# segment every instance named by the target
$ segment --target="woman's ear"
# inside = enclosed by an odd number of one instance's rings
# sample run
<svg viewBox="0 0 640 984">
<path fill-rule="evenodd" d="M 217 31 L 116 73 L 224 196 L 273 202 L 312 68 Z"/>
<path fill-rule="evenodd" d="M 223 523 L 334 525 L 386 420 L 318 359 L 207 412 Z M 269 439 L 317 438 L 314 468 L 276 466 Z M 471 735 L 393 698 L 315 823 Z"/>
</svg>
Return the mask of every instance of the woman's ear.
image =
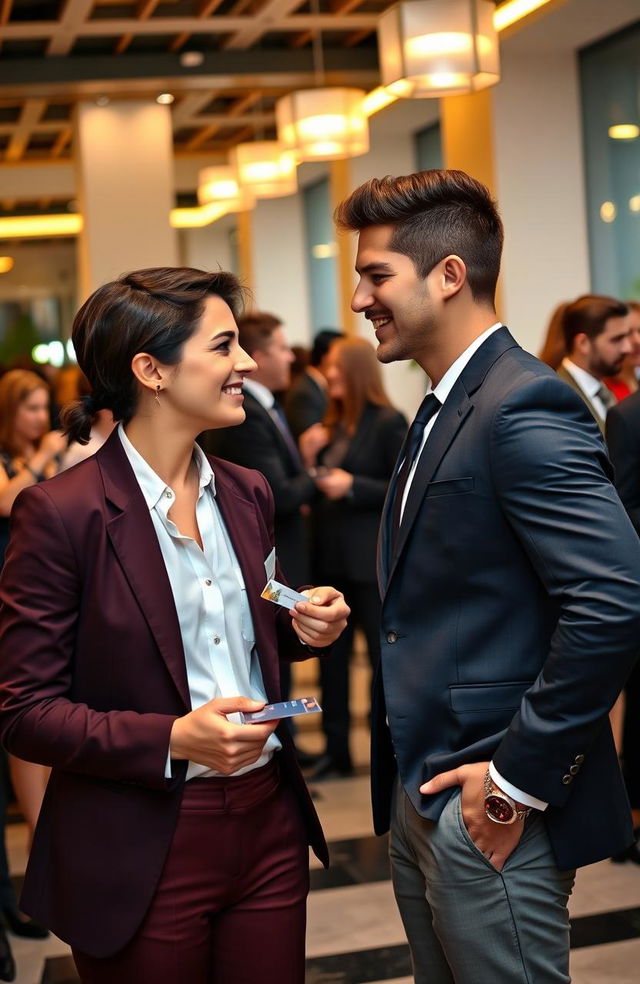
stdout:
<svg viewBox="0 0 640 984">
<path fill-rule="evenodd" d="M 145 388 L 156 394 L 158 386 L 163 387 L 163 369 L 152 356 L 143 352 L 135 355 L 132 360 L 131 365 L 131 371 L 140 384 Z"/>
</svg>

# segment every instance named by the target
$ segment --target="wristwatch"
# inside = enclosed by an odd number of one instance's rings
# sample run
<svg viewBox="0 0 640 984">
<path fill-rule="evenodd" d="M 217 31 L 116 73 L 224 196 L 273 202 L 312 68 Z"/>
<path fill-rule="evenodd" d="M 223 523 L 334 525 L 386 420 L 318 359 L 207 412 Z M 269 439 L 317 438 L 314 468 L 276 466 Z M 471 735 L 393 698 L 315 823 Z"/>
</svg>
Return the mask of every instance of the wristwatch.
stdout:
<svg viewBox="0 0 640 984">
<path fill-rule="evenodd" d="M 495 823 L 508 825 L 525 819 L 531 814 L 531 808 L 518 809 L 516 803 L 512 798 L 501 791 L 494 786 L 494 785 L 488 768 L 484 778 L 485 798 L 484 805 L 486 816 Z"/>
</svg>

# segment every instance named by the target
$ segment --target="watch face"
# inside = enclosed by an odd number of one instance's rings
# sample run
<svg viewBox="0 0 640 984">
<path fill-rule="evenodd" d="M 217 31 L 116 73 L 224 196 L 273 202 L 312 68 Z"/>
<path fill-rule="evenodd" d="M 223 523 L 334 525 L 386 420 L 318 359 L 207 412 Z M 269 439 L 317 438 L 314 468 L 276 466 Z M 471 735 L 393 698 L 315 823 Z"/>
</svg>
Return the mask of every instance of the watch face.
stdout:
<svg viewBox="0 0 640 984">
<path fill-rule="evenodd" d="M 515 811 L 506 798 L 496 794 L 489 794 L 485 800 L 485 812 L 488 817 L 498 823 L 508 824 L 512 822 L 515 816 Z"/>
</svg>

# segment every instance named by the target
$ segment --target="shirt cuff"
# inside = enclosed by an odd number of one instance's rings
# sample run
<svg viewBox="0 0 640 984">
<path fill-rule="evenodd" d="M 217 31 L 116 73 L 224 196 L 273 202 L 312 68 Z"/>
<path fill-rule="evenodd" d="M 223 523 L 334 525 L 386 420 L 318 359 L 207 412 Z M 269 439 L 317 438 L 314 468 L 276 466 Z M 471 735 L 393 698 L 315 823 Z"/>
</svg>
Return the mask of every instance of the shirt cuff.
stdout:
<svg viewBox="0 0 640 984">
<path fill-rule="evenodd" d="M 492 780 L 497 787 L 504 793 L 516 801 L 526 807 L 533 808 L 542 812 L 546 810 L 548 803 L 522 791 L 504 779 L 497 770 L 492 762 L 489 763 L 489 772 Z"/>
<path fill-rule="evenodd" d="M 169 748 L 167 756 L 164 774 L 164 778 L 167 780 L 173 779 L 172 769 L 171 762 L 171 749 Z"/>
</svg>

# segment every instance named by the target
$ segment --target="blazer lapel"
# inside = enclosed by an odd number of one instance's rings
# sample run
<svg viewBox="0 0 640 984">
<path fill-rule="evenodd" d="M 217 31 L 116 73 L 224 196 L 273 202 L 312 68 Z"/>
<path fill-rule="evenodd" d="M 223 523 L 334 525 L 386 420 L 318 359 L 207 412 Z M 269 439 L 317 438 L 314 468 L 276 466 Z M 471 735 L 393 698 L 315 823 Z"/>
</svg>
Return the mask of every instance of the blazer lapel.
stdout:
<svg viewBox="0 0 640 984">
<path fill-rule="evenodd" d="M 263 656 L 265 648 L 260 642 L 267 637 L 266 618 L 271 616 L 271 603 L 262 599 L 261 594 L 266 582 L 262 549 L 263 538 L 257 516 L 255 503 L 243 497 L 231 479 L 216 468 L 215 472 L 216 490 L 216 500 L 241 569 L 254 625 L 257 649 L 267 695 L 277 694 L 276 668 L 267 662 Z"/>
<path fill-rule="evenodd" d="M 185 707 L 190 708 L 190 698 L 181 633 L 173 595 L 162 554 L 149 511 L 119 437 L 116 429 L 97 455 L 97 460 L 102 473 L 106 497 L 115 509 L 115 515 L 107 524 L 107 531 L 118 559 Z"/>
</svg>

